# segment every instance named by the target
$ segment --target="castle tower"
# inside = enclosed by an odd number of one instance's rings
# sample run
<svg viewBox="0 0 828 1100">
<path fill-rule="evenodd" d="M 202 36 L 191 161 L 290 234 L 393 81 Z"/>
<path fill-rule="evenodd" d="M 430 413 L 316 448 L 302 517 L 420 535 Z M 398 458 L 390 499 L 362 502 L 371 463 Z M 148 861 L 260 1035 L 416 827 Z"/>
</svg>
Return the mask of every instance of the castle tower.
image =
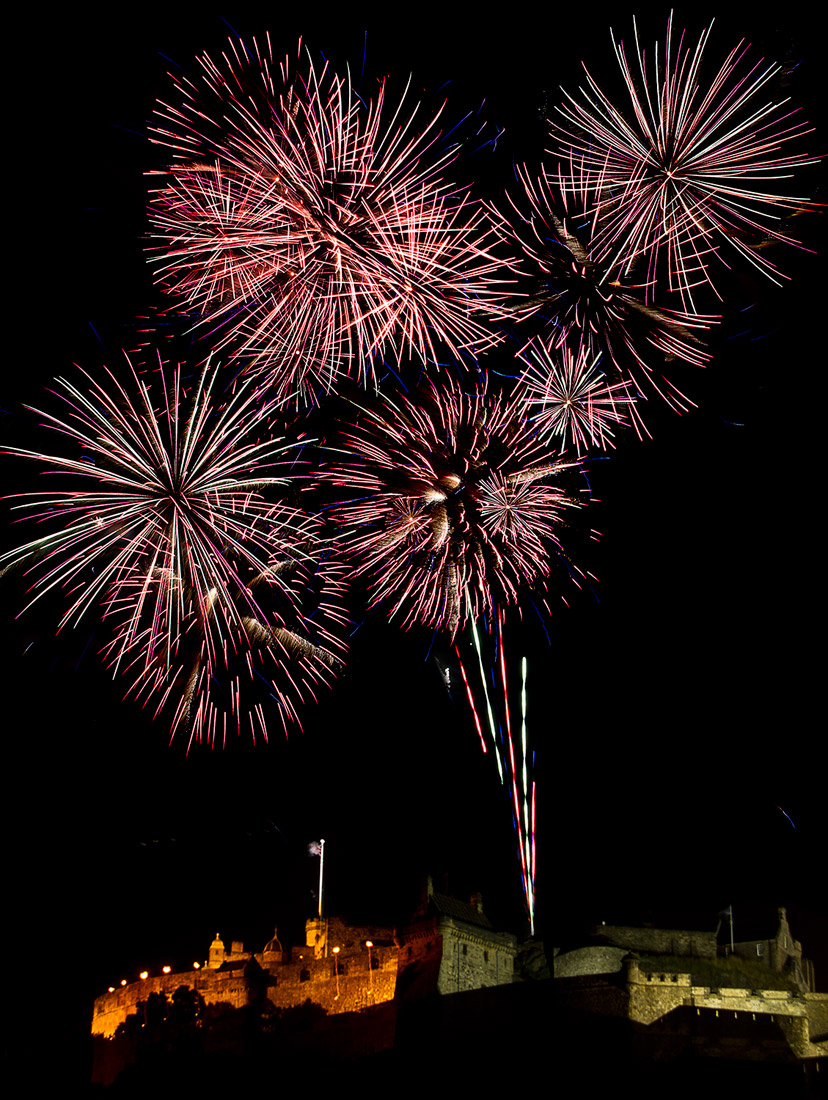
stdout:
<svg viewBox="0 0 828 1100">
<path fill-rule="evenodd" d="M 323 958 L 327 953 L 327 921 L 318 917 L 316 918 L 311 918 L 306 921 L 306 946 L 313 949 L 315 958 Z"/>
<path fill-rule="evenodd" d="M 212 969 L 217 969 L 221 966 L 225 959 L 226 950 L 223 942 L 220 938 L 218 931 L 210 946 L 208 956 L 208 967 Z"/>
</svg>

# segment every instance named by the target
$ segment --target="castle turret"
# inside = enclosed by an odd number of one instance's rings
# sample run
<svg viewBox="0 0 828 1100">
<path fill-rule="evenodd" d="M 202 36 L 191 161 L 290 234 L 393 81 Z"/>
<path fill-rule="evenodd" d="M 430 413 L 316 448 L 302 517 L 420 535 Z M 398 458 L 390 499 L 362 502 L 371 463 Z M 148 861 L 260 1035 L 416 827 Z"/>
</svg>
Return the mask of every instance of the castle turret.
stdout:
<svg viewBox="0 0 828 1100">
<path fill-rule="evenodd" d="M 638 955 L 634 952 L 629 952 L 622 960 L 622 968 L 625 982 L 628 986 L 641 984 L 640 960 Z"/>
<path fill-rule="evenodd" d="M 221 966 L 225 959 L 226 950 L 223 942 L 220 938 L 218 931 L 210 946 L 208 956 L 208 968 L 217 969 Z"/>
<path fill-rule="evenodd" d="M 306 921 L 306 946 L 313 949 L 315 958 L 321 958 L 326 954 L 327 942 L 327 922 L 321 918 L 311 918 Z"/>
</svg>

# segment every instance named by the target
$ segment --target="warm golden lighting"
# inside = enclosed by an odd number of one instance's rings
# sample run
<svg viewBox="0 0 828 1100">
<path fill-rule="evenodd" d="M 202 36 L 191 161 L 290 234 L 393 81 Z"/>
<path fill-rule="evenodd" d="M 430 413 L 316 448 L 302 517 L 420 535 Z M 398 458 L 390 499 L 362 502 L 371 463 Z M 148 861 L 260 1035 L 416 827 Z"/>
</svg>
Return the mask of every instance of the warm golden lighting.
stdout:
<svg viewBox="0 0 828 1100">
<path fill-rule="evenodd" d="M 197 970 L 198 969 L 200 969 L 200 965 L 198 962 L 194 962 L 193 964 L 193 968 Z"/>
<path fill-rule="evenodd" d="M 147 971 L 142 971 L 139 976 L 141 980 L 146 980 L 149 976 Z"/>
<path fill-rule="evenodd" d="M 120 983 L 120 984 L 122 987 L 127 985 L 127 981 L 126 979 L 122 979 Z"/>
<path fill-rule="evenodd" d="M 111 993 L 115 991 L 115 987 L 108 987 L 108 992 Z"/>
<path fill-rule="evenodd" d="M 171 972 L 171 968 L 169 965 L 165 965 L 162 969 L 163 974 L 167 974 Z"/>
<path fill-rule="evenodd" d="M 366 947 L 369 948 L 373 947 L 373 942 L 369 940 L 367 941 L 366 942 Z"/>
<path fill-rule="evenodd" d="M 338 1000 L 340 995 L 339 968 L 338 959 L 335 959 L 335 963 L 334 968 L 336 980 L 336 991 L 335 1000 Z M 337 946 L 332 949 L 333 954 L 336 956 L 340 953 L 340 947 Z"/>
</svg>

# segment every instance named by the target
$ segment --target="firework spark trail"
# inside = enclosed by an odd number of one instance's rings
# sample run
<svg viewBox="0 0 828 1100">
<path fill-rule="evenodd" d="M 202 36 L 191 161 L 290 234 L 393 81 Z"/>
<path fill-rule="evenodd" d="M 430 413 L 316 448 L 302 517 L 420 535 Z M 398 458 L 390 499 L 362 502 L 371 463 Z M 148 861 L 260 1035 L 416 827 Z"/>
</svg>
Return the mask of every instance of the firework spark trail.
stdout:
<svg viewBox="0 0 828 1100">
<path fill-rule="evenodd" d="M 504 784 L 504 763 L 497 736 L 497 726 L 488 689 L 488 681 L 484 670 L 483 655 L 476 622 L 472 619 L 471 630 L 478 659 L 479 671 L 485 699 L 490 731 L 494 748 L 500 783 Z"/>
<path fill-rule="evenodd" d="M 582 503 L 554 483 L 579 464 L 549 455 L 514 401 L 488 392 L 485 376 L 474 393 L 467 393 L 453 377 L 438 386 L 432 382 L 416 399 L 383 400 L 379 410 L 357 407 L 357 422 L 344 430 L 338 452 L 344 458 L 322 474 L 353 499 L 340 501 L 330 512 L 344 529 L 343 543 L 355 562 L 355 573 L 371 580 L 371 605 L 390 604 L 390 617 L 402 614 L 406 629 L 416 621 L 454 635 L 464 623 L 481 615 L 495 603 L 515 603 L 520 587 L 545 580 L 552 562 L 563 553 L 559 535 L 565 511 Z"/>
<path fill-rule="evenodd" d="M 595 242 L 607 266 L 628 272 L 637 259 L 645 256 L 653 278 L 663 262 L 671 289 L 679 290 L 686 307 L 695 311 L 694 288 L 703 283 L 713 286 L 708 261 L 725 243 L 776 283 L 774 263 L 756 251 L 755 244 L 767 238 L 790 244 L 798 243 L 775 228 L 783 214 L 807 206 L 807 200 L 755 188 L 792 174 L 792 170 L 819 158 L 785 150 L 788 143 L 801 138 L 813 129 L 786 107 L 788 100 L 762 105 L 757 96 L 779 72 L 781 66 L 743 63 L 747 50 L 743 40 L 731 51 L 712 80 L 705 84 L 701 64 L 713 23 L 703 31 L 695 48 L 684 47 L 684 31 L 674 54 L 671 15 L 662 56 L 656 42 L 653 67 L 648 69 L 634 20 L 635 62 L 630 64 L 622 41 L 612 43 L 629 97 L 630 114 L 624 114 L 607 97 L 585 68 L 587 87 L 580 89 L 583 103 L 571 95 L 558 111 L 564 122 L 549 121 L 558 146 L 581 157 L 586 168 L 601 180 L 600 229 Z M 569 186 L 566 176 L 558 177 L 561 188 Z"/>
<path fill-rule="evenodd" d="M 115 634 L 103 652 L 109 665 L 133 677 L 135 693 L 160 699 L 159 710 L 174 693 L 178 698 L 174 729 L 183 726 L 198 735 L 210 720 L 206 686 L 236 663 L 247 663 L 252 674 L 251 654 L 266 655 L 277 667 L 284 713 L 295 719 L 293 704 L 338 666 L 336 631 L 344 618 L 338 607 L 339 566 L 327 565 L 320 522 L 297 508 L 269 501 L 265 495 L 296 480 L 285 476 L 287 442 L 268 433 L 276 410 L 254 398 L 250 386 L 241 386 L 229 401 L 216 395 L 218 370 L 207 368 L 189 389 L 178 366 L 169 379 L 159 356 L 150 385 L 126 359 L 131 377 L 125 386 L 108 370 L 109 387 L 86 375 L 86 391 L 61 378 L 59 383 L 69 411 L 65 419 L 44 412 L 47 426 L 71 440 L 79 458 L 22 450 L 9 452 L 48 465 L 51 473 L 68 477 L 68 488 L 17 495 L 22 509 L 50 532 L 0 557 L 4 570 L 19 569 L 31 580 L 29 606 L 53 590 L 64 590 L 69 604 L 58 626 L 74 625 L 96 606 Z M 307 616 L 308 586 L 327 592 L 312 604 L 313 620 Z M 233 710 L 239 710 L 237 671 L 229 690 Z"/>
<path fill-rule="evenodd" d="M 527 695 L 528 663 L 525 655 L 521 661 L 521 734 L 522 756 L 522 781 L 524 816 L 524 843 L 526 851 L 526 865 L 527 869 L 525 891 L 530 922 L 530 934 L 534 936 L 536 859 L 535 826 L 535 795 L 536 785 L 533 777 L 531 784 L 531 813 L 529 802 L 529 777 L 527 731 Z M 531 769 L 534 773 L 534 753 L 533 751 Z"/>
<path fill-rule="evenodd" d="M 480 740 L 481 749 L 484 754 L 488 752 L 483 732 L 481 722 L 475 704 L 468 678 L 459 649 L 455 643 L 455 652 L 457 656 L 462 677 L 466 691 L 467 698 L 472 714 L 478 736 Z"/>
<path fill-rule="evenodd" d="M 503 611 L 498 607 L 495 612 L 496 622 L 495 654 L 489 676 L 486 669 L 488 663 L 476 624 L 473 620 L 470 626 L 485 703 L 485 707 L 501 785 L 508 791 L 520 862 L 522 887 L 530 924 L 530 933 L 534 935 L 535 864 L 535 784 L 532 778 L 530 795 L 530 774 L 534 766 L 534 755 L 530 767 L 527 728 L 527 660 L 523 658 L 521 664 L 521 723 L 520 754 L 518 758 L 512 733 L 511 712 L 503 635 Z M 478 711 L 458 646 L 454 645 L 467 691 L 467 696 L 483 751 L 487 752 Z M 496 707 L 489 690 L 489 678 L 495 688 L 497 680 L 493 670 L 495 664 L 499 667 L 501 689 L 498 700 L 502 721 L 495 714 Z M 500 741 L 505 742 L 505 751 L 501 746 Z"/>
<path fill-rule="evenodd" d="M 241 356 L 285 397 L 309 401 L 333 386 L 341 370 L 372 378 L 374 356 L 434 358 L 436 342 L 453 350 L 492 343 L 496 336 L 480 322 L 500 299 L 493 282 L 498 263 L 488 250 L 495 239 L 487 213 L 464 194 L 452 192 L 441 176 L 458 147 L 440 151 L 439 113 L 421 125 L 417 107 L 410 111 L 404 98 L 390 111 L 384 81 L 374 102 L 366 103 L 326 65 L 318 73 L 309 60 L 306 75 L 292 75 L 286 60 L 277 76 L 269 39 L 265 48 L 223 54 L 223 66 L 203 54 L 197 79 L 175 79 L 177 104 L 159 103 L 152 140 L 172 151 L 176 159 L 153 200 L 151 216 L 156 231 L 153 254 L 162 284 L 187 300 L 223 347 Z"/>
</svg>

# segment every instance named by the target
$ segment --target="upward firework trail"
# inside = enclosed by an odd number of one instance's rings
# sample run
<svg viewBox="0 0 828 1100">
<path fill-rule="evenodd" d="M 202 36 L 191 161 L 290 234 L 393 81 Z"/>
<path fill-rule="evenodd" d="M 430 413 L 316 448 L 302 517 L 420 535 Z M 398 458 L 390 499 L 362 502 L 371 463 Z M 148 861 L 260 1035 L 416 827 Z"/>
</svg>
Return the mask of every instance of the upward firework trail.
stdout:
<svg viewBox="0 0 828 1100">
<path fill-rule="evenodd" d="M 520 728 L 519 740 L 512 734 L 512 705 L 509 692 L 503 629 L 503 611 L 497 607 L 494 634 L 494 657 L 490 658 L 475 622 L 471 622 L 471 631 L 485 704 L 485 718 L 477 706 L 471 678 L 465 667 L 459 647 L 455 647 L 467 696 L 483 751 L 488 752 L 483 732 L 484 725 L 488 728 L 500 779 L 509 794 L 520 859 L 522 884 L 530 927 L 530 934 L 534 936 L 536 863 L 534 753 L 529 751 L 527 725 L 527 689 L 528 666 L 525 656 L 521 663 Z"/>
<path fill-rule="evenodd" d="M 449 188 L 440 175 L 455 151 L 439 151 L 438 116 L 424 122 L 403 101 L 389 111 L 385 83 L 368 105 L 326 65 L 319 73 L 310 62 L 303 75 L 290 73 L 287 61 L 275 65 L 268 37 L 265 49 L 233 42 L 219 64 L 203 54 L 196 79 L 177 79 L 175 100 L 158 106 L 153 138 L 176 157 L 152 201 L 153 257 L 163 283 L 186 300 L 218 337 L 218 344 L 242 356 L 284 396 L 312 400 L 331 387 L 340 370 L 370 377 L 374 355 L 433 357 L 436 342 L 455 350 L 492 339 L 479 320 L 496 297 L 491 284 L 496 263 L 488 253 L 489 229 L 486 212 Z"/>
<path fill-rule="evenodd" d="M 343 617 L 325 602 L 339 588 L 335 568 L 328 566 L 319 523 L 297 508 L 267 499 L 297 479 L 285 460 L 286 443 L 267 432 L 274 410 L 254 401 L 248 385 L 227 402 L 215 394 L 217 371 L 207 369 L 188 391 L 178 367 L 167 378 L 162 365 L 153 386 L 130 365 L 131 383 L 123 386 L 110 371 L 108 387 L 87 376 L 88 390 L 59 380 L 69 411 L 65 420 L 44 412 L 48 425 L 73 442 L 72 457 L 19 450 L 13 453 L 47 464 L 53 474 L 64 475 L 66 487 L 25 495 L 20 506 L 48 530 L 44 535 L 4 555 L 5 568 L 22 568 L 31 582 L 32 604 L 54 588 L 66 592 L 69 604 L 60 625 L 75 624 L 95 606 L 116 631 L 106 650 L 108 662 L 134 676 L 137 693 L 154 696 L 159 707 L 173 698 L 175 722 L 199 736 L 216 717 L 209 704 L 210 684 L 233 668 L 230 712 L 239 720 L 238 663 L 244 664 L 251 679 L 254 664 L 263 653 L 280 668 L 281 683 L 273 686 L 283 721 L 296 719 L 292 703 L 340 664 L 330 627 Z"/>
<path fill-rule="evenodd" d="M 688 306 L 693 309 L 693 288 L 703 282 L 712 283 L 708 260 L 728 246 L 772 278 L 775 265 L 756 248 L 766 238 L 794 244 L 778 227 L 782 214 L 801 209 L 806 200 L 776 192 L 776 180 L 790 176 L 792 169 L 816 159 L 788 149 L 788 145 L 811 129 L 785 101 L 763 102 L 760 96 L 781 69 L 778 65 L 746 62 L 747 47 L 742 40 L 729 54 L 713 78 L 705 78 L 702 60 L 713 24 L 703 31 L 696 46 L 685 46 L 683 31 L 675 48 L 671 16 L 664 45 L 646 56 L 634 24 L 635 45 L 631 59 L 623 43 L 612 40 L 628 96 L 627 108 L 614 104 L 585 69 L 587 86 L 558 109 L 561 121 L 551 120 L 552 134 L 558 145 L 582 157 L 585 167 L 599 178 L 602 193 L 600 249 L 609 264 L 627 270 L 642 256 L 647 260 L 650 285 L 664 258 L 671 288 L 679 290 Z"/>
</svg>

